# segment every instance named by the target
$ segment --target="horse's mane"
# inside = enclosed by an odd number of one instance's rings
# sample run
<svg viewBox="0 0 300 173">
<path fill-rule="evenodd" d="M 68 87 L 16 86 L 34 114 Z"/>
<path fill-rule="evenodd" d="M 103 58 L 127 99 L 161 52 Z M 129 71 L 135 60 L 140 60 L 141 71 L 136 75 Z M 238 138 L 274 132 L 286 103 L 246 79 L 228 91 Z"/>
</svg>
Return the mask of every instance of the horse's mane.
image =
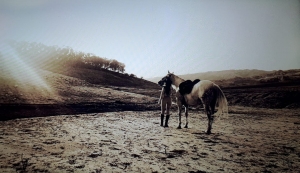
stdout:
<svg viewBox="0 0 300 173">
<path fill-rule="evenodd" d="M 171 78 L 172 83 L 176 88 L 179 87 L 179 84 L 185 81 L 185 80 L 181 78 L 173 73 L 168 73 L 167 77 L 168 76 L 170 78 Z"/>
<path fill-rule="evenodd" d="M 170 93 L 170 92 L 172 81 L 168 78 L 167 77 L 166 84 L 164 87 L 165 92 L 168 96 Z"/>
</svg>

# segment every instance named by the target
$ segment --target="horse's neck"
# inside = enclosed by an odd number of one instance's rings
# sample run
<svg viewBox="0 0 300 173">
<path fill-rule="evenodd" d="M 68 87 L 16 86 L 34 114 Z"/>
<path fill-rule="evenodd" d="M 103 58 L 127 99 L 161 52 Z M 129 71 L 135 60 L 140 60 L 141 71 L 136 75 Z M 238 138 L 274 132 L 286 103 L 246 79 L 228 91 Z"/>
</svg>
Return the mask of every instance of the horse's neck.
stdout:
<svg viewBox="0 0 300 173">
<path fill-rule="evenodd" d="M 179 77 L 174 75 L 174 81 L 173 85 L 177 87 L 178 88 L 180 84 L 181 83 L 185 81 L 183 79 Z"/>
</svg>

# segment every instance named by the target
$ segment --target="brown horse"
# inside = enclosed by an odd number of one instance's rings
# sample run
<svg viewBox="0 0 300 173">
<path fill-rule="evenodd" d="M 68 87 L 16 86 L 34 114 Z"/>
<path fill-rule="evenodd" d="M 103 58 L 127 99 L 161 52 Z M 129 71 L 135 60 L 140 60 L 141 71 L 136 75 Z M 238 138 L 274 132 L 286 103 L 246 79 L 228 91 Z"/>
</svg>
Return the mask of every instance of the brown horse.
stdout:
<svg viewBox="0 0 300 173">
<path fill-rule="evenodd" d="M 161 82 L 168 80 L 172 81 L 172 85 L 176 91 L 176 99 L 178 108 L 179 120 L 179 124 L 177 128 L 180 129 L 181 127 L 181 116 L 182 106 L 186 107 L 185 108 L 186 123 L 185 128 L 188 128 L 188 106 L 196 106 L 202 103 L 204 107 L 207 114 L 208 120 L 208 127 L 206 133 L 209 134 L 211 133 L 212 125 L 215 111 L 215 107 L 218 106 L 218 110 L 216 113 L 216 115 L 224 114 L 228 114 L 228 109 L 227 100 L 224 94 L 218 85 L 208 80 L 202 80 L 195 84 L 192 89 L 190 93 L 182 95 L 179 91 L 179 86 L 182 82 L 186 81 L 181 78 L 177 76 L 172 73 L 168 72 L 168 73 L 165 77 L 161 79 Z"/>
</svg>

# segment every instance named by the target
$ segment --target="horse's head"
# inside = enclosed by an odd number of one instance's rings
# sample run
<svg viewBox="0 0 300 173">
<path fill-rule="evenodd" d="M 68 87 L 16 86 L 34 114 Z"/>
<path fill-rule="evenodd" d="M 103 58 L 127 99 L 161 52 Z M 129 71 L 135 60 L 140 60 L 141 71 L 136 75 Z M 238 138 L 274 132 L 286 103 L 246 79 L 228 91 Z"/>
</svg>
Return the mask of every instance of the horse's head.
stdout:
<svg viewBox="0 0 300 173">
<path fill-rule="evenodd" d="M 161 86 L 171 86 L 172 82 L 172 75 L 175 75 L 172 73 L 168 72 L 168 74 L 159 81 L 158 84 Z"/>
<path fill-rule="evenodd" d="M 167 81 L 171 84 L 176 88 L 179 87 L 180 83 L 181 83 L 185 80 L 181 78 L 175 75 L 175 74 L 168 71 L 168 73 L 164 78 L 163 77 L 159 83 L 161 85 L 162 83 L 163 85 L 165 81 Z"/>
<path fill-rule="evenodd" d="M 172 83 L 172 82 L 168 76 L 163 77 L 158 83 L 160 86 L 168 86 L 169 84 L 169 87 Z"/>
</svg>

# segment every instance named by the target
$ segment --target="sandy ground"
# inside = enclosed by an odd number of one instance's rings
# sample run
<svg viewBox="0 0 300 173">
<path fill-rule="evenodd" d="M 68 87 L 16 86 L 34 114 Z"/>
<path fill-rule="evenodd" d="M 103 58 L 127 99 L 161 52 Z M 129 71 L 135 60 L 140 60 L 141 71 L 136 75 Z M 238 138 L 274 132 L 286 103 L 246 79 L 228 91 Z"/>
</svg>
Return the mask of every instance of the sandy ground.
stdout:
<svg viewBox="0 0 300 173">
<path fill-rule="evenodd" d="M 212 135 L 207 135 L 203 132 L 207 129 L 207 119 L 202 111 L 190 113 L 189 129 L 177 129 L 177 114 L 173 111 L 168 128 L 159 127 L 160 116 L 159 111 L 137 112 L 117 112 L 74 115 L 66 115 L 37 118 L 18 119 L 0 122 L 0 172 L 136 172 L 270 172 L 300 172 L 300 116 L 299 109 L 263 109 L 239 107 L 230 107 L 230 113 L 227 119 L 219 119 L 213 125 Z"/>
</svg>

